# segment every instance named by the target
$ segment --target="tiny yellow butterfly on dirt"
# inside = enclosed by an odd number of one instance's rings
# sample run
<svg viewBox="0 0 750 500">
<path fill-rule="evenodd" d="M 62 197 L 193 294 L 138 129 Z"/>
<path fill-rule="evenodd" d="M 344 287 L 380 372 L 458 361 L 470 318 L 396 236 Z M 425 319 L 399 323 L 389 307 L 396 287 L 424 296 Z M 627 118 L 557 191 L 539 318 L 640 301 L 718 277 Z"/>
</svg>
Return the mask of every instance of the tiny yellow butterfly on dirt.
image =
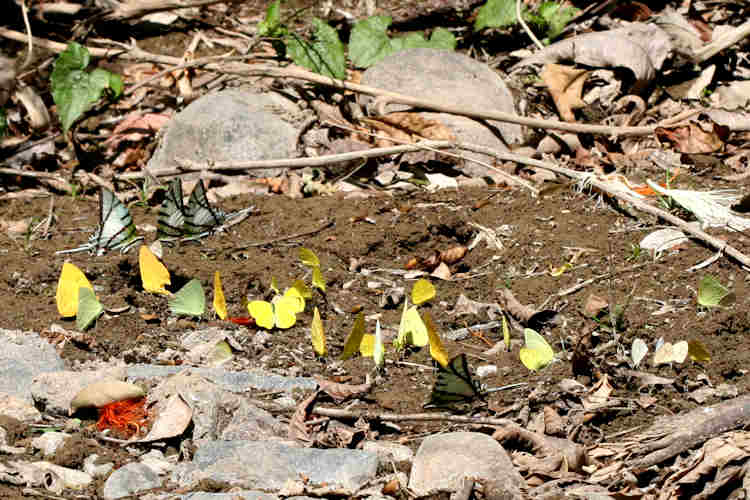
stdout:
<svg viewBox="0 0 750 500">
<path fill-rule="evenodd" d="M 521 361 L 530 371 L 537 371 L 545 367 L 555 359 L 554 351 L 544 337 L 537 332 L 529 328 L 524 329 L 525 347 L 521 348 L 519 355 Z"/>
<path fill-rule="evenodd" d="M 312 268 L 312 285 L 317 288 L 323 292 L 327 291 L 326 290 L 326 283 L 323 277 L 321 272 L 320 267 L 317 266 Z"/>
<path fill-rule="evenodd" d="M 145 245 L 141 245 L 139 252 L 139 265 L 141 278 L 143 287 L 147 292 L 166 295 L 172 294 L 163 287 L 172 283 L 169 272 L 162 262 L 154 254 L 149 247 Z"/>
<path fill-rule="evenodd" d="M 409 345 L 420 347 L 425 346 L 429 344 L 429 339 L 427 329 L 419 314 L 416 306 L 408 307 L 408 300 L 405 296 L 404 301 L 404 307 L 397 337 L 395 343 L 398 349 L 402 349 Z"/>
<path fill-rule="evenodd" d="M 436 330 L 435 326 L 432 321 L 429 312 L 424 312 L 424 323 L 426 327 L 428 335 L 431 356 L 441 365 L 446 368 L 449 363 L 449 359 L 439 335 Z"/>
<path fill-rule="evenodd" d="M 421 304 L 431 299 L 436 295 L 436 291 L 434 285 L 429 281 L 425 279 L 419 279 L 414 285 L 412 289 L 412 302 L 416 305 Z"/>
<path fill-rule="evenodd" d="M 295 314 L 303 312 L 305 308 L 305 300 L 300 291 L 299 288 L 293 286 L 293 287 L 287 289 L 284 294 L 283 297 L 290 299 L 295 305 L 294 310 Z"/>
<path fill-rule="evenodd" d="M 300 279 L 296 279 L 291 287 L 298 290 L 300 296 L 305 299 L 312 299 L 312 292 L 308 286 Z"/>
<path fill-rule="evenodd" d="M 373 357 L 374 353 L 376 338 L 374 334 L 364 334 L 361 341 L 359 346 L 359 350 L 360 354 L 364 357 Z"/>
<path fill-rule="evenodd" d="M 71 263 L 66 261 L 63 265 L 59 279 L 56 294 L 56 300 L 58 311 L 62 317 L 71 317 L 76 316 L 78 310 L 79 298 L 79 288 L 84 287 L 93 290 L 92 286 L 84 274 L 78 267 Z"/>
<path fill-rule="evenodd" d="M 293 297 L 276 296 L 272 303 L 265 301 L 251 301 L 248 305 L 248 311 L 255 321 L 256 325 L 269 330 L 274 328 L 287 329 L 296 324 L 296 312 L 299 305 L 297 298 Z"/>
<path fill-rule="evenodd" d="M 378 318 L 376 324 L 376 328 L 374 338 L 374 343 L 373 352 L 372 356 L 376 366 L 380 369 L 384 366 L 385 360 L 385 349 L 382 337 L 380 323 Z"/>
<path fill-rule="evenodd" d="M 104 310 L 103 306 L 97 299 L 92 289 L 85 287 L 81 287 L 79 290 L 79 297 L 78 308 L 76 316 L 76 325 L 79 330 L 84 331 L 101 315 Z"/>
<path fill-rule="evenodd" d="M 354 324 L 351 331 L 345 341 L 343 351 L 340 357 L 341 360 L 346 360 L 353 356 L 359 351 L 361 351 L 361 347 L 364 335 L 365 335 L 365 326 L 364 313 L 360 312 L 355 320 Z"/>
<path fill-rule="evenodd" d="M 315 306 L 313 318 L 311 325 L 311 339 L 314 351 L 318 356 L 323 357 L 327 354 L 326 341 L 324 329 L 318 308 Z"/>
<path fill-rule="evenodd" d="M 698 340 L 692 340 L 688 342 L 688 354 L 691 360 L 698 362 L 711 362 L 711 356 L 708 350 L 703 343 Z"/>
<path fill-rule="evenodd" d="M 226 320 L 228 315 L 225 297 L 223 291 L 222 284 L 219 271 L 217 269 L 214 276 L 214 292 L 213 305 L 214 309 L 218 316 L 222 320 Z"/>
<path fill-rule="evenodd" d="M 320 263 L 319 259 L 315 253 L 311 250 L 304 247 L 299 247 L 299 257 L 301 262 L 306 266 L 314 268 L 315 267 L 320 267 Z"/>
</svg>

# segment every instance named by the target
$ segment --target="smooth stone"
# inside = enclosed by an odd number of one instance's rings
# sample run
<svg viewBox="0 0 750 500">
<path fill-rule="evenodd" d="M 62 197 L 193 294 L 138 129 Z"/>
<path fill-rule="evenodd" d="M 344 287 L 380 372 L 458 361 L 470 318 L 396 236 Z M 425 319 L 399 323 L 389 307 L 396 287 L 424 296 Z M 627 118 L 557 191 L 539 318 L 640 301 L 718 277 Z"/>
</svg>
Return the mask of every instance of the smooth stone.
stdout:
<svg viewBox="0 0 750 500">
<path fill-rule="evenodd" d="M 298 131 L 295 122 L 301 122 L 301 112 L 293 102 L 274 92 L 258 93 L 248 90 L 226 90 L 200 97 L 174 116 L 167 126 L 162 142 L 148 164 L 148 169 L 153 172 L 176 167 L 175 158 L 185 158 L 200 164 L 210 162 L 258 160 L 297 158 L 296 147 Z M 250 175 L 259 177 L 274 176 L 280 172 L 279 168 L 251 170 Z"/>
<path fill-rule="evenodd" d="M 508 498 L 522 498 L 520 489 L 525 482 L 512 463 L 507 453 L 500 444 L 485 434 L 469 432 L 450 433 L 433 435 L 425 438 L 418 450 L 411 471 L 409 486 L 416 496 L 426 496 L 438 490 L 457 491 L 462 480 L 466 477 L 496 481 L 503 479 L 503 490 L 508 493 Z"/>
<path fill-rule="evenodd" d="M 135 462 L 126 465 L 114 471 L 105 482 L 102 491 L 103 498 L 110 500 L 136 494 L 141 491 L 161 486 L 162 482 L 158 475 L 149 466 Z"/>
<path fill-rule="evenodd" d="M 32 379 L 42 373 L 61 370 L 65 367 L 63 361 L 56 352 L 54 346 L 34 332 L 29 331 L 11 330 L 0 328 L 0 392 L 32 402 L 31 391 Z"/>
</svg>

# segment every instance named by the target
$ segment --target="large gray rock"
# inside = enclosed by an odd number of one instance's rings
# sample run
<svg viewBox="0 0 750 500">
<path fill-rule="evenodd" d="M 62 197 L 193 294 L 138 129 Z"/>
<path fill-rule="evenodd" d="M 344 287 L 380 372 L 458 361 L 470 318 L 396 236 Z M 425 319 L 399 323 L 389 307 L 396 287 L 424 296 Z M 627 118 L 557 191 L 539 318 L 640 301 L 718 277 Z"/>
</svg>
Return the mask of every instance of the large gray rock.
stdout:
<svg viewBox="0 0 750 500">
<path fill-rule="evenodd" d="M 5 393 L 30 402 L 32 401 L 31 388 L 33 378 L 42 373 L 61 370 L 65 367 L 63 361 L 58 355 L 53 346 L 34 332 L 23 332 L 19 330 L 0 329 L 0 393 Z"/>
<path fill-rule="evenodd" d="M 227 90 L 204 96 L 189 105 L 170 120 L 160 145 L 147 166 L 153 172 L 176 167 L 174 158 L 184 158 L 197 162 L 258 160 L 292 158 L 296 157 L 297 128 L 294 123 L 299 121 L 300 111 L 292 102 L 276 93 L 257 93 L 239 90 Z M 262 177 L 278 174 L 278 169 L 251 170 L 252 175 Z"/>
<path fill-rule="evenodd" d="M 437 491 L 457 491 L 462 479 L 466 477 L 496 481 L 502 480 L 502 490 L 508 494 L 507 498 L 522 498 L 520 488 L 525 482 L 513 465 L 507 453 L 500 444 L 486 434 L 467 432 L 456 432 L 430 436 L 425 439 L 418 450 L 411 471 L 409 487 L 417 496 L 424 496 Z"/>
<path fill-rule="evenodd" d="M 271 442 L 255 441 L 216 441 L 203 443 L 198 449 L 191 463 L 178 465 L 170 479 L 181 487 L 193 488 L 202 480 L 207 479 L 235 487 L 273 492 L 289 495 L 291 491 L 314 491 L 316 495 L 332 494 L 350 496 L 367 482 L 375 477 L 378 463 L 377 457 L 373 454 L 358 450 L 340 449 L 319 449 L 297 448 Z"/>
<path fill-rule="evenodd" d="M 481 111 L 492 110 L 515 114 L 513 97 L 504 81 L 486 65 L 459 53 L 434 49 L 418 48 L 401 51 L 388 57 L 364 71 L 361 83 L 441 104 L 448 104 Z M 520 125 L 494 121 L 481 121 L 444 113 L 420 112 L 425 118 L 442 122 L 450 128 L 459 141 L 479 144 L 500 151 L 508 151 L 507 145 L 522 142 L 522 130 Z M 469 175 L 486 175 L 493 172 L 473 162 L 468 162 L 461 169 Z M 466 156 L 492 164 L 494 160 L 489 156 L 466 152 Z M 404 111 L 410 109 L 407 105 L 388 104 L 385 112 Z M 373 97 L 361 95 L 359 102 L 367 106 L 373 103 Z"/>
<path fill-rule="evenodd" d="M 103 486 L 102 496 L 107 500 L 112 500 L 136 494 L 141 491 L 154 488 L 161 486 L 161 481 L 156 473 L 149 466 L 139 463 L 129 463 L 113 472 Z"/>
</svg>

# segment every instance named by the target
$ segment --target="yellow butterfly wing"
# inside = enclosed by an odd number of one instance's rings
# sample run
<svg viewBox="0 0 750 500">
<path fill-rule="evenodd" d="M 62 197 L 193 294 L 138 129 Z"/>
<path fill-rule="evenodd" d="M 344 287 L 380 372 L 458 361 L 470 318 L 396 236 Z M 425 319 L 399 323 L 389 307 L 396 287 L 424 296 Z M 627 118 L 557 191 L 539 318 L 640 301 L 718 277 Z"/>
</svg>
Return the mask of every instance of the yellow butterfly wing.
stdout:
<svg viewBox="0 0 750 500">
<path fill-rule="evenodd" d="M 311 326 L 311 339 L 314 351 L 318 356 L 323 357 L 327 354 L 326 340 L 322 322 L 317 306 L 314 310 L 314 314 Z"/>
<path fill-rule="evenodd" d="M 429 312 L 425 312 L 424 317 L 424 324 L 425 324 L 428 336 L 431 356 L 441 365 L 445 368 L 449 363 L 449 359 L 441 340 L 431 319 Z"/>
<path fill-rule="evenodd" d="M 76 316 L 78 310 L 79 296 L 79 288 L 84 287 L 93 290 L 92 286 L 82 271 L 76 266 L 69 262 L 64 262 L 59 279 L 56 294 L 56 300 L 58 311 L 62 317 L 71 317 Z"/>
<path fill-rule="evenodd" d="M 295 286 L 285 290 L 284 297 L 290 299 L 290 303 L 294 303 L 295 306 L 294 309 L 295 314 L 303 312 L 305 308 L 305 300 L 300 289 Z"/>
<path fill-rule="evenodd" d="M 296 312 L 299 304 L 296 298 L 282 296 L 275 301 L 273 305 L 274 317 L 274 323 L 277 328 L 283 329 L 287 329 L 293 326 L 296 322 Z"/>
<path fill-rule="evenodd" d="M 326 283 L 322 275 L 320 268 L 316 266 L 312 268 L 312 285 L 317 288 L 323 292 L 327 291 L 326 290 Z"/>
<path fill-rule="evenodd" d="M 170 295 L 172 294 L 163 287 L 172 283 L 169 272 L 162 262 L 156 257 L 149 247 L 145 245 L 141 245 L 139 252 L 139 265 L 143 288 L 148 292 L 159 294 Z"/>
<path fill-rule="evenodd" d="M 221 320 L 225 320 L 228 316 L 227 308 L 221 280 L 219 271 L 217 269 L 214 276 L 214 292 L 213 305 L 214 309 Z"/>
<path fill-rule="evenodd" d="M 418 311 L 416 306 L 413 306 L 407 310 L 405 320 L 405 327 L 407 332 L 407 337 L 412 345 L 419 347 L 425 346 L 429 344 L 429 337 L 427 329 Z"/>
<path fill-rule="evenodd" d="M 364 313 L 360 311 L 355 321 L 351 331 L 345 341 L 343 351 L 340 357 L 341 360 L 345 360 L 350 358 L 356 354 L 359 350 L 361 353 L 361 347 L 364 335 L 365 335 L 365 328 Z"/>
<path fill-rule="evenodd" d="M 425 279 L 419 279 L 414 285 L 412 289 L 412 302 L 416 305 L 421 304 L 431 299 L 436 296 L 436 291 L 434 285 L 429 281 Z"/>
<path fill-rule="evenodd" d="M 304 247 L 299 247 L 299 257 L 301 262 L 305 265 L 312 268 L 320 266 L 320 262 L 318 257 L 313 251 L 309 249 Z"/>
<path fill-rule="evenodd" d="M 364 334 L 361 341 L 359 345 L 359 350 L 360 354 L 364 357 L 373 357 L 376 340 L 376 336 L 372 334 Z"/>
<path fill-rule="evenodd" d="M 531 329 L 527 328 L 524 331 L 525 343 L 525 347 L 521 348 L 519 355 L 521 362 L 530 370 L 537 371 L 547 366 L 555 357 L 553 349 L 542 335 Z"/>
<path fill-rule="evenodd" d="M 296 279 L 291 288 L 295 288 L 298 291 L 300 296 L 305 299 L 312 299 L 312 290 L 300 279 Z"/>
<path fill-rule="evenodd" d="M 248 303 L 248 312 L 255 321 L 258 326 L 269 330 L 274 327 L 274 313 L 273 306 L 270 302 L 264 301 L 252 301 Z"/>
</svg>

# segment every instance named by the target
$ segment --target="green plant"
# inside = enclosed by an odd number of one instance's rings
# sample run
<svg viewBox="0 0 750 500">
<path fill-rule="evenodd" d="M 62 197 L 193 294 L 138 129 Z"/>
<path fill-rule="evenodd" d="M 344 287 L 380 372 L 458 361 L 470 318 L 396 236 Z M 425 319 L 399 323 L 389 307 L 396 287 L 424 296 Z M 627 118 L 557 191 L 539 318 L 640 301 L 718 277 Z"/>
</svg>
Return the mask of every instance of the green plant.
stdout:
<svg viewBox="0 0 750 500">
<path fill-rule="evenodd" d="M 71 183 L 70 186 L 71 186 L 71 190 L 70 194 L 73 201 L 77 201 L 80 195 L 82 186 L 78 184 L 74 183 Z"/>
<path fill-rule="evenodd" d="M 627 261 L 636 261 L 642 257 L 643 251 L 639 244 L 632 244 L 631 242 L 630 247 L 631 247 L 629 255 L 625 256 Z"/>
<path fill-rule="evenodd" d="M 6 112 L 4 108 L 0 108 L 0 138 L 4 137 L 6 133 L 7 129 L 7 123 Z"/>
<path fill-rule="evenodd" d="M 50 78 L 53 99 L 64 130 L 65 131 L 100 99 L 105 92 L 109 91 L 115 97 L 119 96 L 123 89 L 123 82 L 121 77 L 103 69 L 97 68 L 89 72 L 85 71 L 91 61 L 88 49 L 72 41 L 55 61 L 54 68 Z"/>
<path fill-rule="evenodd" d="M 285 26 L 281 19 L 280 0 L 276 0 L 267 9 L 265 19 L 258 25 L 258 35 L 273 38 L 273 46 L 279 54 L 288 56 L 292 61 L 317 73 L 341 79 L 346 77 L 346 67 L 347 47 L 340 40 L 336 31 L 322 20 L 313 18 L 314 35 L 312 41 L 308 41 L 293 33 Z M 388 38 L 387 29 L 393 20 L 386 16 L 373 16 L 356 23 L 351 32 L 348 56 L 354 66 L 365 68 L 374 64 L 390 54 L 409 48 L 424 47 L 451 50 L 455 50 L 456 40 L 452 33 L 444 29 L 436 29 L 428 40 L 418 33 L 413 33 L 399 38 Z"/>
<path fill-rule="evenodd" d="M 581 11 L 577 8 L 554 2 L 543 2 L 534 12 L 522 5 L 521 9 L 521 17 L 532 26 L 536 32 L 544 34 L 546 38 L 542 41 L 546 44 L 561 34 L 566 25 Z M 516 0 L 488 0 L 486 4 L 480 8 L 473 30 L 478 31 L 486 27 L 503 28 L 516 24 L 518 20 L 516 10 Z"/>
</svg>

